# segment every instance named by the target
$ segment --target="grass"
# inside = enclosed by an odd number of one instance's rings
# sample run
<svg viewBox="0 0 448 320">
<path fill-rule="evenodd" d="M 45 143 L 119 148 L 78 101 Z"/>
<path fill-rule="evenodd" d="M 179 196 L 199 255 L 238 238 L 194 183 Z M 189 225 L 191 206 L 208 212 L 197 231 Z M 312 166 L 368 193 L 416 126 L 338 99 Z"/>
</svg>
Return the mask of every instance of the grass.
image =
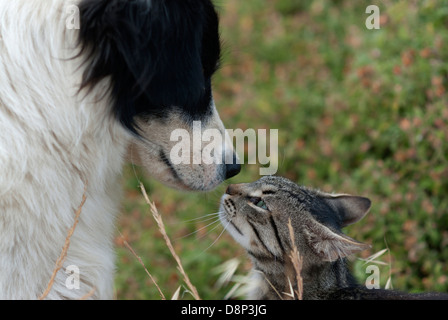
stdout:
<svg viewBox="0 0 448 320">
<path fill-rule="evenodd" d="M 86 192 L 88 185 L 88 181 L 85 182 L 84 190 L 81 202 L 78 208 L 75 213 L 75 217 L 74 222 L 72 226 L 68 231 L 68 233 L 61 253 L 56 262 L 56 265 L 52 273 L 51 277 L 47 286 L 45 290 L 39 298 L 39 300 L 43 300 L 47 297 L 50 292 L 52 288 L 57 274 L 62 267 L 67 255 L 68 250 L 70 246 L 70 241 L 73 234 L 79 221 L 79 218 L 82 212 L 83 207 L 87 199 Z M 94 291 L 91 291 L 86 297 L 94 294 Z"/>
<path fill-rule="evenodd" d="M 408 1 L 400 0 L 338 1 L 252 0 L 227 0 L 218 2 L 221 19 L 222 36 L 225 46 L 222 67 L 213 81 L 215 100 L 222 119 L 228 128 L 279 129 L 279 174 L 299 183 L 331 192 L 341 192 L 367 196 L 374 204 L 366 218 L 344 231 L 354 238 L 372 245 L 372 249 L 358 256 L 365 259 L 388 247 L 388 265 L 380 265 L 383 288 L 390 278 L 395 289 L 411 291 L 448 291 L 448 107 L 448 2 L 443 0 Z M 220 226 L 208 233 L 216 224 L 200 229 L 214 221 L 190 220 L 218 211 L 218 199 L 224 191 L 225 185 L 207 194 L 177 192 L 163 186 L 141 171 L 129 166 L 124 174 L 125 196 L 122 215 L 119 220 L 116 241 L 117 252 L 116 295 L 118 299 L 160 299 L 159 293 L 140 263 L 124 244 L 129 242 L 168 298 L 183 284 L 178 297 L 193 300 L 139 189 L 139 179 L 143 182 L 149 196 L 163 216 L 166 229 L 187 273 L 202 299 L 222 299 L 233 285 L 216 286 L 219 276 L 211 270 L 234 257 L 241 261 L 236 272 L 244 275 L 251 267 L 242 249 L 225 233 L 215 242 L 222 230 Z M 365 27 L 366 7 L 374 3 L 381 9 L 381 30 L 369 30 Z M 242 173 L 230 182 L 248 182 L 259 178 L 258 165 L 245 165 Z M 361 284 L 366 278 L 364 262 L 355 259 L 353 268 Z"/>
</svg>

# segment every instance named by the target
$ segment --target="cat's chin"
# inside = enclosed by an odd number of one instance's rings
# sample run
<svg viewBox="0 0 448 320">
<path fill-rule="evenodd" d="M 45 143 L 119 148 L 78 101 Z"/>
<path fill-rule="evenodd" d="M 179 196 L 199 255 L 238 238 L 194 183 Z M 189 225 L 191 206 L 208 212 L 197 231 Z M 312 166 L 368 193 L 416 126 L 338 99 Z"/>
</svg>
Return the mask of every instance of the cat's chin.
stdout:
<svg viewBox="0 0 448 320">
<path fill-rule="evenodd" d="M 244 235 L 242 231 L 238 228 L 232 220 L 235 216 L 232 217 L 232 213 L 229 213 L 228 208 L 225 203 L 225 200 L 230 198 L 231 196 L 224 194 L 221 200 L 219 211 L 219 216 L 221 223 L 226 231 L 233 237 L 235 241 L 236 241 L 245 248 L 249 248 L 249 241 L 248 237 Z"/>
</svg>

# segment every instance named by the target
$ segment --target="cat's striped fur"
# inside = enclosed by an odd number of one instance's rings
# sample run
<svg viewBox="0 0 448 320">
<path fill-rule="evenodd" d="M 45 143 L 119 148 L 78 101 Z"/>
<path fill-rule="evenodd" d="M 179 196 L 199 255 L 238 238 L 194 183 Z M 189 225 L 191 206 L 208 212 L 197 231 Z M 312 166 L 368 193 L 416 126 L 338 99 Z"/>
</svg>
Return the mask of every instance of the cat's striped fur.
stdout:
<svg viewBox="0 0 448 320">
<path fill-rule="evenodd" d="M 283 299 L 298 298 L 297 291 L 296 270 L 293 265 L 290 254 L 293 248 L 297 249 L 302 257 L 302 270 L 300 275 L 303 283 L 302 299 L 448 299 L 447 295 L 431 293 L 415 295 L 389 290 L 369 289 L 357 283 L 347 267 L 345 256 L 367 249 L 369 245 L 361 243 L 342 233 L 342 228 L 363 218 L 370 209 L 371 203 L 367 198 L 342 194 L 330 194 L 300 186 L 285 178 L 268 176 L 253 183 L 230 185 L 221 200 L 220 217 L 223 224 L 231 235 L 246 249 L 253 263 L 253 284 L 248 299 Z M 292 244 L 289 223 L 292 228 L 294 242 Z"/>
</svg>

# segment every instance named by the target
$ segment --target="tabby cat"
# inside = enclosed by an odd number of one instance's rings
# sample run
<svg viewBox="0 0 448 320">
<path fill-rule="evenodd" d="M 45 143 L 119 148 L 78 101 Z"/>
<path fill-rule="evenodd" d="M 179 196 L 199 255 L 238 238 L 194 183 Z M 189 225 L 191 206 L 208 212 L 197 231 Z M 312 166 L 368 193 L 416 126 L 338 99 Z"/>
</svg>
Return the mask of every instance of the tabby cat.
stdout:
<svg viewBox="0 0 448 320">
<path fill-rule="evenodd" d="M 272 176 L 266 176 L 253 183 L 229 185 L 221 200 L 220 216 L 221 222 L 234 239 L 245 248 L 253 263 L 253 287 L 248 299 L 284 299 L 300 297 L 306 299 L 447 299 L 448 295 L 432 293 L 413 295 L 392 290 L 370 289 L 357 284 L 347 266 L 345 257 L 370 247 L 351 238 L 341 232 L 341 228 L 358 221 L 366 215 L 372 203 L 368 198 L 343 194 L 330 194 L 300 186 L 285 178 Z M 296 267 L 293 263 L 290 254 L 295 246 L 302 258 L 300 277 L 303 285 L 298 285 Z M 293 247 L 291 239 L 295 239 Z"/>
</svg>

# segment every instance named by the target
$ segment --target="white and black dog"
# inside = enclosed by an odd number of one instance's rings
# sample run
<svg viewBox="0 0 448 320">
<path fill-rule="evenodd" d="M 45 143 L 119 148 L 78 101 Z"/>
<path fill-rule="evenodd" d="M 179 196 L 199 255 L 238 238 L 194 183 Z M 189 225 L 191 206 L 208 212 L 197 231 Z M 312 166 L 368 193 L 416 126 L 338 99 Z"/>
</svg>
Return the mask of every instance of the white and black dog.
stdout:
<svg viewBox="0 0 448 320">
<path fill-rule="evenodd" d="M 114 252 L 113 247 L 114 221 L 119 210 L 120 198 L 120 176 L 125 159 L 130 158 L 147 169 L 150 175 L 170 186 L 184 190 L 212 190 L 224 180 L 237 174 L 241 167 L 235 162 L 231 164 L 171 164 L 169 153 L 174 143 L 169 137 L 173 129 L 180 128 L 191 131 L 193 120 L 201 121 L 202 129 L 212 128 L 225 131 L 214 104 L 211 89 L 211 78 L 219 63 L 220 45 L 217 14 L 211 0 L 0 0 L 0 299 L 38 299 L 46 289 L 84 193 L 87 197 L 63 267 L 58 273 L 47 299 L 77 299 L 93 291 L 93 298 L 106 299 L 113 298 Z M 66 287 L 67 274 L 63 271 L 72 264 L 80 269 L 80 289 Z M 67 28 L 67 6 L 79 8 L 80 29 Z M 226 144 L 222 150 L 233 153 L 232 145 Z"/>
</svg>

